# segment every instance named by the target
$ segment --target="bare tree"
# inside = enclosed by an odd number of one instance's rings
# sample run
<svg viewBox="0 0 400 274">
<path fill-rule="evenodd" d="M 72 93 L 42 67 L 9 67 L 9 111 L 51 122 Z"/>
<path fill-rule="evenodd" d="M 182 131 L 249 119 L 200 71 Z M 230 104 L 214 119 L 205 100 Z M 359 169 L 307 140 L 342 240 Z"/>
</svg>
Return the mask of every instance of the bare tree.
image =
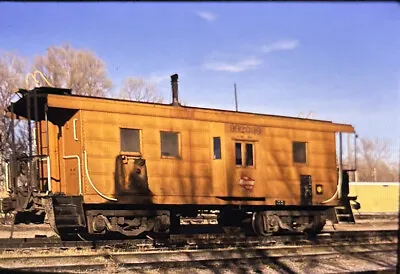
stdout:
<svg viewBox="0 0 400 274">
<path fill-rule="evenodd" d="M 42 56 L 37 56 L 34 61 L 34 68 L 42 72 L 52 85 L 56 87 L 72 89 L 75 94 L 83 95 L 104 97 L 108 95 L 112 83 L 107 74 L 104 62 L 91 51 L 80 49 L 74 49 L 68 43 L 61 46 L 53 46 L 47 49 L 46 55 Z M 47 85 L 44 81 L 40 80 L 42 85 Z"/>
<path fill-rule="evenodd" d="M 358 176 L 360 181 L 394 181 L 398 180 L 398 167 L 396 167 L 396 164 L 390 164 L 390 158 L 391 150 L 390 152 L 391 143 L 387 140 L 378 139 L 372 140 L 364 138 L 360 140 L 358 160 Z"/>
<path fill-rule="evenodd" d="M 14 53 L 4 52 L 0 57 L 0 109 L 1 113 L 0 128 L 0 133 L 1 137 L 0 144 L 0 152 L 2 157 L 5 157 L 8 152 L 10 140 L 9 130 L 12 121 L 5 116 L 7 108 L 10 104 L 15 91 L 16 91 L 20 88 L 24 87 L 24 76 L 26 71 L 27 65 L 26 60 L 19 56 Z"/>
<path fill-rule="evenodd" d="M 24 87 L 24 77 L 27 65 L 26 60 L 14 53 L 8 52 L 3 52 L 0 56 L 0 163 L 3 163 L 9 156 L 11 145 L 10 129 L 12 124 L 19 130 L 16 147 L 18 151 L 26 151 L 25 138 L 25 129 L 23 125 L 19 125 L 10 119 L 5 115 L 7 108 L 10 104 L 15 91 L 16 91 L 20 88 Z M 0 167 L 0 178 L 3 179 L 3 169 Z M 3 195 L 3 185 L 0 184 L 0 191 Z"/>
<path fill-rule="evenodd" d="M 26 61 L 21 57 L 14 53 L 8 52 L 3 52 L 0 56 L 0 106 L 2 111 L 10 104 L 13 93 L 19 89 L 23 87 L 24 74 L 26 70 Z"/>
<path fill-rule="evenodd" d="M 141 78 L 127 77 L 123 82 L 122 87 L 118 96 L 119 98 L 136 101 L 162 103 L 164 98 L 157 92 L 155 84 L 147 81 Z"/>
</svg>

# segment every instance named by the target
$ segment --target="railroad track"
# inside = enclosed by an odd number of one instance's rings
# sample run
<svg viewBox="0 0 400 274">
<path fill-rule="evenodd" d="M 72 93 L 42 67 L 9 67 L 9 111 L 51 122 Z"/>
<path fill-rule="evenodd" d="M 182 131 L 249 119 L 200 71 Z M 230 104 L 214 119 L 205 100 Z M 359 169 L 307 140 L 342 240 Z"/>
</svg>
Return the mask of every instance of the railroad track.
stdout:
<svg viewBox="0 0 400 274">
<path fill-rule="evenodd" d="M 22 238 L 6 239 L 0 239 L 0 250 L 31 249 L 49 249 L 88 248 L 94 249 L 107 248 L 111 248 L 125 250 L 138 250 L 164 248 L 170 248 L 174 249 L 181 248 L 199 248 L 235 246 L 253 246 L 264 245 L 268 246 L 279 245 L 285 245 L 322 244 L 337 241 L 350 241 L 354 243 L 368 241 L 391 240 L 397 237 L 397 230 L 386 230 L 382 231 L 373 230 L 369 231 L 336 231 L 320 234 L 314 238 L 308 238 L 301 234 L 284 235 L 267 237 L 246 237 L 243 235 L 217 234 L 172 235 L 168 238 L 164 239 L 150 239 L 109 240 L 95 241 L 62 241 L 57 237 Z"/>
<path fill-rule="evenodd" d="M 297 245 L 308 244 L 322 244 L 334 241 L 351 241 L 354 243 L 367 241 L 390 240 L 397 236 L 397 230 L 384 230 L 382 231 L 373 230 L 369 231 L 336 231 L 320 234 L 315 238 L 308 238 L 301 234 L 284 235 L 267 237 L 246 237 L 242 235 L 216 234 L 171 235 L 168 239 L 150 239 L 109 240 L 95 241 L 62 241 L 57 237 L 20 238 L 8 239 L 0 239 L 0 250 L 29 249 L 41 249 L 58 248 L 62 249 L 75 248 L 88 248 L 97 249 L 105 247 L 109 248 L 129 250 L 142 250 L 146 248 L 180 248 L 193 247 L 200 248 L 233 246 L 282 245 L 293 244 Z"/>
<path fill-rule="evenodd" d="M 306 258 L 333 255 L 355 254 L 394 253 L 397 251 L 397 243 L 389 242 L 381 242 L 377 243 L 370 243 L 360 244 L 346 243 L 293 246 L 267 246 L 249 247 L 243 248 L 237 247 L 214 249 L 178 250 L 151 251 L 144 252 L 102 251 L 98 253 L 88 254 L 77 254 L 53 255 L 45 254 L 33 256 L 31 255 L 23 256 L 19 255 L 18 260 L 14 256 L 4 257 L 0 260 L 0 267 L 15 270 L 49 272 L 75 272 L 92 270 L 97 271 L 106 269 L 110 270 L 110 265 L 114 268 L 129 270 L 143 270 L 143 268 L 154 269 L 179 265 L 181 267 L 191 266 L 197 264 L 210 264 L 223 261 L 238 261 L 242 260 L 251 261 L 257 259 L 265 259 L 274 260 L 282 258 Z"/>
</svg>

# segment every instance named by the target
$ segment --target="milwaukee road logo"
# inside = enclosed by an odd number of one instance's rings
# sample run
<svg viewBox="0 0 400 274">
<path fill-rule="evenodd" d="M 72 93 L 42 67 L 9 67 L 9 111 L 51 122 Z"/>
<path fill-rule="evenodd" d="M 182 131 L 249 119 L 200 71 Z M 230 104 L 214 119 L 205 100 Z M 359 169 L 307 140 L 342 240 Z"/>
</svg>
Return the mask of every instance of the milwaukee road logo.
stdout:
<svg viewBox="0 0 400 274">
<path fill-rule="evenodd" d="M 255 126 L 239 125 L 235 124 L 231 124 L 230 127 L 230 131 L 235 133 L 252 134 L 257 135 L 261 135 L 262 133 L 262 128 L 260 127 Z"/>
<path fill-rule="evenodd" d="M 239 185 L 245 189 L 251 192 L 253 190 L 255 182 L 255 180 L 247 176 L 241 176 L 240 180 L 239 181 Z"/>
</svg>

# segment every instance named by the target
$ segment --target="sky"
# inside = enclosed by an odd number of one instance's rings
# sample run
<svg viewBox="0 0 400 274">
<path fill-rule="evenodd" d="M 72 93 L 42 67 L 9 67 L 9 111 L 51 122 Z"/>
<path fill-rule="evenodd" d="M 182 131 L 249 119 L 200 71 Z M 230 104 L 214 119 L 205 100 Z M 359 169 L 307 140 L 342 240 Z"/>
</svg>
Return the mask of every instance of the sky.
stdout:
<svg viewBox="0 0 400 274">
<path fill-rule="evenodd" d="M 313 118 L 353 124 L 360 137 L 385 139 L 395 144 L 400 144 L 399 116 L 400 100 L 400 5 L 396 3 L 345 3 L 271 3 L 244 2 L 226 3 L 156 3 L 21 3 L 1 2 L 0 7 L 0 50 L 13 51 L 30 58 L 36 55 L 43 55 L 49 46 L 70 43 L 71 47 L 89 49 L 106 63 L 109 75 L 114 84 L 113 91 L 118 90 L 121 82 L 127 76 L 143 77 L 155 83 L 168 103 L 171 99 L 169 75 L 179 73 L 179 96 L 187 105 L 235 110 L 233 84 L 237 84 L 239 110 L 252 112 Z M 393 150 L 397 152 L 398 148 L 393 144 Z"/>
</svg>

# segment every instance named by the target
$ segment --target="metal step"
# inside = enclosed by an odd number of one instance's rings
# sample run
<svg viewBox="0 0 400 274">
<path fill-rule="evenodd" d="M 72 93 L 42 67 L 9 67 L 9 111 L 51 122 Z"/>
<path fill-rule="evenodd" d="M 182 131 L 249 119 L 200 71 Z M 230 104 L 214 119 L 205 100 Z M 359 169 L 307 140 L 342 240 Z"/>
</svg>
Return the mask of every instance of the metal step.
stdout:
<svg viewBox="0 0 400 274">
<path fill-rule="evenodd" d="M 61 205 L 75 205 L 75 198 L 78 198 L 75 196 L 57 196 L 54 200 L 54 206 L 57 207 Z"/>
<path fill-rule="evenodd" d="M 55 214 L 58 215 L 63 215 L 61 216 L 68 215 L 78 215 L 77 209 L 77 205 L 73 204 L 60 204 L 62 205 L 57 205 L 54 209 Z"/>
<path fill-rule="evenodd" d="M 57 216 L 56 218 L 56 222 L 58 228 L 58 226 L 62 226 L 64 227 L 65 225 L 74 226 L 80 226 L 80 216 L 76 215 L 61 215 L 63 216 Z"/>
<path fill-rule="evenodd" d="M 337 220 L 340 223 L 355 223 L 355 219 L 349 201 L 347 205 L 342 205 L 335 207 L 335 212 Z"/>
<path fill-rule="evenodd" d="M 57 229 L 62 228 L 60 229 L 66 228 L 70 229 L 71 228 L 77 228 L 85 226 L 85 219 L 83 210 L 82 205 L 82 196 L 73 196 L 57 195 L 52 196 L 53 203 L 53 207 L 55 219 L 55 225 Z"/>
<path fill-rule="evenodd" d="M 337 214 L 337 217 L 342 218 L 343 217 L 347 218 L 351 218 L 353 216 L 350 214 Z"/>
</svg>

